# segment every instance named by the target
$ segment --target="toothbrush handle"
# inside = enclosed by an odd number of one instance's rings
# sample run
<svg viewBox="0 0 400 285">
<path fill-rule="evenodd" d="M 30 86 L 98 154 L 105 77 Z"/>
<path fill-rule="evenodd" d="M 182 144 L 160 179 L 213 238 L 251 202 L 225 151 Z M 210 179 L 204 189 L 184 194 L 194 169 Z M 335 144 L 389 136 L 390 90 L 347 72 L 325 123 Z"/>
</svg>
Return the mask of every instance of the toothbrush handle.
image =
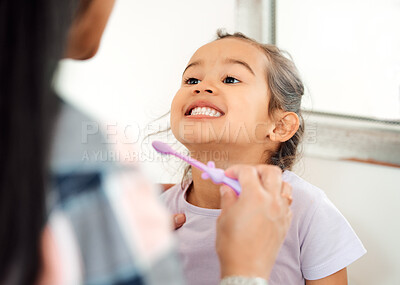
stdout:
<svg viewBox="0 0 400 285">
<path fill-rule="evenodd" d="M 222 183 L 230 187 L 235 191 L 237 195 L 240 195 L 241 191 L 241 187 L 238 181 L 234 179 L 224 176 L 222 180 Z"/>
</svg>

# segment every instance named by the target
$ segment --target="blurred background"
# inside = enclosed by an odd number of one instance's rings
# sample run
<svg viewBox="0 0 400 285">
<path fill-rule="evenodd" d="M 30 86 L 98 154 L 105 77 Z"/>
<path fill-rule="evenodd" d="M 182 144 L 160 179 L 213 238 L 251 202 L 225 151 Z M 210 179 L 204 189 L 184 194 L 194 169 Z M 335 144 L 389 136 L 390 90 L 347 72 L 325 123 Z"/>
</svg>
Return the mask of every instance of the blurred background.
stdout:
<svg viewBox="0 0 400 285">
<path fill-rule="evenodd" d="M 162 163 L 153 156 L 145 134 L 168 128 L 169 116 L 153 122 L 169 111 L 171 101 L 180 85 L 181 75 L 189 59 L 196 49 L 214 39 L 217 28 L 224 28 L 229 32 L 239 31 L 262 42 L 276 44 L 291 54 L 304 80 L 307 90 L 303 103 L 306 126 L 302 157 L 294 171 L 310 182 L 323 189 L 350 222 L 368 250 L 368 254 L 348 268 L 351 285 L 369 284 L 392 285 L 400 282 L 400 252 L 398 245 L 400 230 L 397 207 L 400 201 L 400 62 L 400 0 L 302 0 L 201 0 L 144 1 L 118 0 L 107 28 L 98 54 L 94 59 L 84 62 L 65 60 L 61 62 L 54 84 L 62 98 L 95 119 L 103 122 L 106 133 L 113 135 L 118 128 L 127 139 L 125 145 L 135 146 L 134 159 L 142 161 L 145 169 L 155 183 L 178 183 L 181 177 L 181 164 L 175 161 Z M 165 134 L 162 139 L 173 142 L 172 135 Z"/>
</svg>

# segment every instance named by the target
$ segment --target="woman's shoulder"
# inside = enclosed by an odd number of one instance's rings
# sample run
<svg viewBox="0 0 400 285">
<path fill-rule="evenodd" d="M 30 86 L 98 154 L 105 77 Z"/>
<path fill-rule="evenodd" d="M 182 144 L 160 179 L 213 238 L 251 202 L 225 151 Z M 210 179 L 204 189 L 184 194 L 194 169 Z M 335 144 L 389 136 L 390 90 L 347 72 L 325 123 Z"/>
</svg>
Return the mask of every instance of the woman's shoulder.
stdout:
<svg viewBox="0 0 400 285">
<path fill-rule="evenodd" d="M 63 102 L 59 113 L 55 123 L 54 133 L 51 151 L 51 167 L 53 171 L 66 173 L 69 172 L 85 172 L 96 171 L 100 168 L 111 167 L 115 166 L 115 159 L 116 153 L 110 153 L 111 150 L 105 136 L 102 131 L 102 124 L 96 120 L 88 116 L 72 105 Z M 115 154 L 113 157 L 111 154 Z"/>
</svg>

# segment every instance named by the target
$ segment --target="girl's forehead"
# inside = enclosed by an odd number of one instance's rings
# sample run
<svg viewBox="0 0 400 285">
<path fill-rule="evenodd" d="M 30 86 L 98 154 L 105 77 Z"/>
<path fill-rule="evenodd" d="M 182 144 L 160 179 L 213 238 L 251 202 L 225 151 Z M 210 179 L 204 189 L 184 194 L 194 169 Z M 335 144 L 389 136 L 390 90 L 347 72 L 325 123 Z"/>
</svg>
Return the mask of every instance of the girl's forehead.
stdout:
<svg viewBox="0 0 400 285">
<path fill-rule="evenodd" d="M 199 48 L 193 55 L 189 63 L 200 61 L 203 62 L 211 62 L 215 63 L 219 61 L 223 61 L 228 58 L 230 58 L 243 61 L 252 66 L 256 68 L 264 69 L 265 65 L 267 61 L 267 57 L 260 48 L 249 42 L 245 40 L 233 38 L 224 38 L 209 43 Z"/>
</svg>

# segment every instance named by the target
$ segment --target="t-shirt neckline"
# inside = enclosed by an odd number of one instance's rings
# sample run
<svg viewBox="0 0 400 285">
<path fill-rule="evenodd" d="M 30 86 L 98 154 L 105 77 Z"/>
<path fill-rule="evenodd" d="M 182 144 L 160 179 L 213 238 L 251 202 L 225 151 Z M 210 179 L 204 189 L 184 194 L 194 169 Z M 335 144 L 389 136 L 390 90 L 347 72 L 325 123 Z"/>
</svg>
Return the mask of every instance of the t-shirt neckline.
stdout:
<svg viewBox="0 0 400 285">
<path fill-rule="evenodd" d="M 184 206 L 186 210 L 192 213 L 199 215 L 206 216 L 210 216 L 217 217 L 220 215 L 221 211 L 221 209 L 212 209 L 199 207 L 191 204 L 186 200 L 186 193 L 192 183 L 192 179 L 190 179 L 186 184 L 183 191 L 181 198 L 183 199 Z"/>
</svg>

